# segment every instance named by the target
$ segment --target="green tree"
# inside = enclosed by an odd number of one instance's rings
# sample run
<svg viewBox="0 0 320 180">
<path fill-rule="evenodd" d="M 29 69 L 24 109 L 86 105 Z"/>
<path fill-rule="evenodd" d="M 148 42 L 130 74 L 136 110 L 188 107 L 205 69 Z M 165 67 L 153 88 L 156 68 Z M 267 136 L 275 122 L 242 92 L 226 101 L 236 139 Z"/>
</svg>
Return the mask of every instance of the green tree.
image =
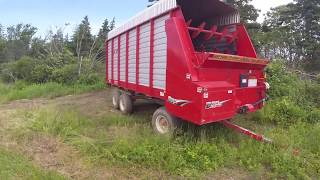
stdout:
<svg viewBox="0 0 320 180">
<path fill-rule="evenodd" d="M 93 37 L 91 33 L 91 29 L 89 21 L 88 16 L 85 16 L 80 25 L 76 29 L 72 39 L 75 52 L 78 55 L 76 56 L 81 56 L 83 57 L 89 55 L 90 50 L 93 42 Z"/>
<path fill-rule="evenodd" d="M 47 46 L 46 40 L 44 39 L 42 39 L 38 37 L 34 38 L 33 37 L 31 44 L 31 49 L 29 55 L 38 59 L 44 59 L 48 56 L 49 52 Z"/>
<path fill-rule="evenodd" d="M 297 18 L 296 20 L 298 25 L 296 28 L 301 34 L 302 38 L 302 46 L 304 57 L 306 64 L 306 69 L 314 71 L 320 71 L 320 22 L 320 0 L 295 0 L 296 4 L 297 14 Z"/>
<path fill-rule="evenodd" d="M 85 16 L 81 23 L 76 30 L 73 36 L 72 44 L 74 49 L 77 56 L 78 66 L 78 74 L 80 75 L 82 70 L 82 66 L 84 58 L 90 56 L 92 49 L 94 46 L 94 38 L 91 33 L 91 29 L 89 21 L 88 16 Z"/>
<path fill-rule="evenodd" d="M 7 41 L 6 46 L 6 59 L 9 60 L 17 60 L 21 58 L 23 56 L 28 54 L 32 40 L 33 36 L 37 33 L 37 28 L 32 26 L 29 24 L 23 25 L 25 24 L 19 24 L 15 26 L 11 26 L 7 28 L 7 33 L 6 37 Z"/>
<path fill-rule="evenodd" d="M 320 45 L 320 23 L 319 25 L 320 17 L 320 2 L 315 0 L 296 0 L 296 3 L 289 3 L 289 4 L 277 7 L 268 12 L 260 33 L 258 33 L 258 41 L 260 48 L 260 53 L 269 58 L 276 58 L 287 59 L 286 64 L 295 67 L 303 67 L 307 70 L 312 71 L 320 71 L 320 51 L 319 53 Z"/>
<path fill-rule="evenodd" d="M 110 30 L 113 30 L 115 27 L 115 19 L 114 17 L 110 23 Z"/>
<path fill-rule="evenodd" d="M 255 45 L 256 49 L 259 49 L 259 45 L 256 39 L 257 32 L 259 32 L 260 26 L 260 25 L 257 21 L 258 16 L 259 18 L 259 14 L 260 10 L 257 9 L 251 4 L 252 0 L 225 0 L 225 2 L 233 6 L 237 9 L 238 9 L 240 14 L 241 19 L 241 22 L 245 24 L 249 34 L 250 34 L 252 40 L 254 45 Z"/>
<path fill-rule="evenodd" d="M 5 60 L 5 49 L 6 43 L 4 35 L 4 29 L 2 25 L 0 23 L 0 63 L 3 63 Z"/>
<path fill-rule="evenodd" d="M 113 29 L 115 28 L 115 19 L 114 17 L 110 23 L 109 22 L 107 18 L 106 18 L 103 23 L 101 28 L 100 29 L 97 37 L 95 37 L 95 39 L 93 47 L 94 47 L 91 52 L 89 58 L 91 61 L 91 67 L 93 68 L 96 64 L 96 63 L 100 61 L 100 62 L 105 60 L 105 53 L 106 55 L 105 48 L 105 41 L 108 37 L 108 33 Z"/>
<path fill-rule="evenodd" d="M 106 18 L 103 23 L 102 26 L 99 31 L 98 36 L 99 46 L 103 46 L 104 42 L 107 38 L 107 36 L 111 29 L 110 28 L 108 19 Z"/>
<path fill-rule="evenodd" d="M 2 24 L 0 24 L 0 39 L 4 39 L 4 28 Z"/>
<path fill-rule="evenodd" d="M 252 0 L 226 0 L 225 2 L 232 5 L 238 9 L 240 13 L 241 17 L 241 21 L 244 23 L 248 24 L 255 23 L 257 19 L 259 16 L 259 10 L 257 9 L 251 4 Z"/>
<path fill-rule="evenodd" d="M 260 48 L 259 49 L 261 54 L 265 57 L 272 59 L 278 58 L 283 59 L 287 59 L 286 64 L 296 68 L 300 64 L 299 58 L 302 54 L 301 49 L 301 38 L 299 34 L 295 29 L 297 25 L 296 19 L 297 19 L 296 11 L 296 6 L 293 4 L 288 4 L 271 9 L 271 11 L 267 13 L 267 17 L 264 22 L 262 26 L 261 31 L 257 34 L 256 38 Z"/>
</svg>

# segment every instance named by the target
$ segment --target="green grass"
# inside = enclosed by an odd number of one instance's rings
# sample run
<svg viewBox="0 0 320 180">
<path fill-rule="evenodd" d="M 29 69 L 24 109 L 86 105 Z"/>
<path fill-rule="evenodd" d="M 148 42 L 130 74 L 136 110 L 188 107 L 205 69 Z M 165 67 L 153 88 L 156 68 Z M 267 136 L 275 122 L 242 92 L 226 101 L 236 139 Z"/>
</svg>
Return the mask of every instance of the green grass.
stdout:
<svg viewBox="0 0 320 180">
<path fill-rule="evenodd" d="M 61 96 L 72 94 L 78 94 L 92 90 L 103 89 L 105 86 L 103 82 L 100 82 L 94 85 L 85 85 L 81 84 L 69 85 L 65 85 L 57 83 L 34 84 L 29 85 L 21 82 L 17 83 L 8 85 L 0 83 L 0 103 L 2 103 L 14 100 L 25 99 L 30 99 L 34 98 L 41 97 L 51 98 Z"/>
<path fill-rule="evenodd" d="M 67 179 L 62 176 L 54 172 L 41 170 L 41 169 L 34 166 L 25 158 L 18 154 L 10 152 L 4 149 L 0 148 L 0 179 L 20 179 L 41 180 L 58 180 Z"/>
<path fill-rule="evenodd" d="M 200 177 L 223 167 L 242 167 L 257 175 L 257 178 L 262 175 L 272 178 L 294 178 L 305 179 L 319 177 L 320 173 L 319 143 L 320 141 L 320 124 L 313 124 L 301 123 L 293 125 L 288 128 L 275 127 L 265 132 L 274 140 L 274 144 L 263 144 L 237 134 L 221 126 L 215 125 L 199 128 L 190 125 L 183 130 L 177 133 L 175 137 L 160 137 L 153 134 L 148 122 L 149 116 L 136 116 L 128 117 L 111 115 L 101 119 L 91 119 L 81 116 L 75 111 L 67 111 L 63 112 L 53 109 L 45 109 L 28 115 L 32 123 L 30 127 L 32 131 L 43 132 L 60 137 L 64 142 L 73 146 L 81 152 L 86 158 L 99 165 L 114 165 L 124 167 L 129 167 L 133 166 L 160 170 L 170 174 L 191 177 L 195 176 Z"/>
</svg>

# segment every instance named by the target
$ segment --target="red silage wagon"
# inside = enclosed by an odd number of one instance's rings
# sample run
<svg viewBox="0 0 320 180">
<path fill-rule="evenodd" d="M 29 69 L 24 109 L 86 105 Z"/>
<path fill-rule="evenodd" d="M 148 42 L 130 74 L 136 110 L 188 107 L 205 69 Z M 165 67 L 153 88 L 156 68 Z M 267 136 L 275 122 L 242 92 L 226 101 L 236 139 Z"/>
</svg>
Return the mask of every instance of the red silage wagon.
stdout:
<svg viewBox="0 0 320 180">
<path fill-rule="evenodd" d="M 240 23 L 240 17 L 238 11 L 232 7 L 218 0 L 161 0 L 140 13 L 124 24 L 109 33 L 106 43 L 107 54 L 106 67 L 106 80 L 108 84 L 115 87 L 112 100 L 115 108 L 119 108 L 123 113 L 132 113 L 134 99 L 143 97 L 154 101 L 162 105 L 154 114 L 152 121 L 154 129 L 161 134 L 167 133 L 174 128 L 178 118 L 199 125 L 217 122 L 222 122 L 226 125 L 263 141 L 261 137 L 242 128 L 232 124 L 227 120 L 232 118 L 237 114 L 253 112 L 263 107 L 265 101 L 268 85 L 265 80 L 264 70 L 269 61 L 262 59 L 258 59 L 254 48 L 244 25 Z"/>
</svg>

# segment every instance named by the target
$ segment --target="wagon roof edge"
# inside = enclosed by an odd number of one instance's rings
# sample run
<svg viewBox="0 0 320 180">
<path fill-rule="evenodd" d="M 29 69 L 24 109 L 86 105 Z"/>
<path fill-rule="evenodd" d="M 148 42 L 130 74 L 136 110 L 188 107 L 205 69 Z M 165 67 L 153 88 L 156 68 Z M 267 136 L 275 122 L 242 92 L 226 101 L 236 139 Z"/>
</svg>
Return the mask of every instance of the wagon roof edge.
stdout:
<svg viewBox="0 0 320 180">
<path fill-rule="evenodd" d="M 137 14 L 129 19 L 119 26 L 108 33 L 108 38 L 106 41 L 111 39 L 135 27 L 146 22 L 151 19 L 166 13 L 174 9 L 179 7 L 179 5 L 178 0 L 161 0 L 156 3 L 150 7 L 147 8 L 141 11 Z M 229 6 L 225 1 L 226 0 L 216 0 L 222 2 Z"/>
</svg>

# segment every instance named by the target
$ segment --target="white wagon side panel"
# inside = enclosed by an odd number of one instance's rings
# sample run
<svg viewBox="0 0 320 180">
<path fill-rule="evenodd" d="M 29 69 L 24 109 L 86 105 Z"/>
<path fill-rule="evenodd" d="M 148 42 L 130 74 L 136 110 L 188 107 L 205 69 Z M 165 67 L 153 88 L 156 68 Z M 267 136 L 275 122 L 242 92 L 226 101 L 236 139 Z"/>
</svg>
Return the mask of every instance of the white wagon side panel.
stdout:
<svg viewBox="0 0 320 180">
<path fill-rule="evenodd" d="M 149 87 L 150 83 L 150 38 L 151 24 L 150 22 L 145 24 L 140 27 L 139 44 L 139 85 L 141 85 Z"/>
<path fill-rule="evenodd" d="M 122 34 L 119 36 L 115 37 L 108 42 L 108 57 L 109 61 L 108 66 L 108 79 L 113 80 L 115 84 L 120 85 L 116 82 L 128 83 L 127 85 L 136 85 L 162 90 L 166 90 L 166 81 L 167 59 L 167 37 L 165 25 L 165 21 L 171 17 L 168 13 L 154 19 L 152 24 L 151 20 Z M 152 75 L 149 75 L 151 71 Z"/>
<path fill-rule="evenodd" d="M 114 41 L 114 45 L 113 43 L 114 48 L 113 57 L 114 55 L 113 60 L 114 60 L 113 63 L 113 79 L 114 81 L 118 81 L 118 59 L 119 61 L 118 56 L 118 38 L 115 38 Z"/>
<path fill-rule="evenodd" d="M 128 56 L 129 54 L 128 65 L 128 82 L 131 83 L 136 83 L 136 55 L 137 37 L 137 33 L 136 29 L 134 29 L 129 32 L 129 49 Z"/>
<path fill-rule="evenodd" d="M 156 88 L 164 90 L 166 89 L 166 78 L 167 58 L 167 37 L 165 29 L 165 21 L 170 18 L 169 14 L 163 16 L 156 19 L 154 23 L 154 53 L 153 74 L 153 84 L 154 88 Z"/>
<path fill-rule="evenodd" d="M 109 41 L 108 44 L 108 79 L 111 80 L 112 76 L 112 41 Z"/>
<path fill-rule="evenodd" d="M 126 34 L 122 34 L 124 35 L 121 35 L 120 40 L 121 38 L 120 43 L 120 81 L 125 82 L 126 80 Z"/>
</svg>

